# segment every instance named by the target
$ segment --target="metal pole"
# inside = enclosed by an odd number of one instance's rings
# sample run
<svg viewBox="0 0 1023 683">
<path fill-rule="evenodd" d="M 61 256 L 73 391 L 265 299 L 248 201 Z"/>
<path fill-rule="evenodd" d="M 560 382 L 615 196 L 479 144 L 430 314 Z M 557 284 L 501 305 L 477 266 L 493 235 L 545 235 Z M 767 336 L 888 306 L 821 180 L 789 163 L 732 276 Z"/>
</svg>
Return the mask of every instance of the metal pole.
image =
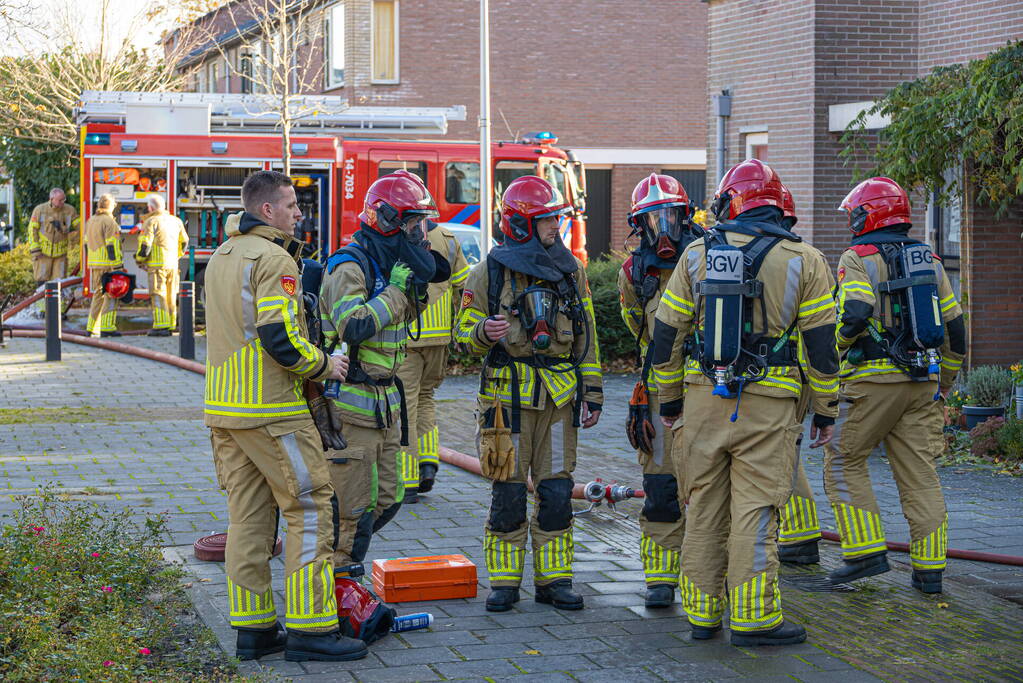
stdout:
<svg viewBox="0 0 1023 683">
<path fill-rule="evenodd" d="M 489 0 L 480 0 L 480 108 L 479 125 L 480 147 L 480 206 L 481 250 L 484 257 L 490 252 L 492 239 L 492 214 L 493 195 L 491 165 L 490 94 L 489 35 Z"/>
<path fill-rule="evenodd" d="M 726 143 L 726 120 L 731 114 L 731 97 L 729 89 L 723 89 L 721 94 L 712 96 L 713 109 L 716 116 L 716 171 L 717 180 L 721 179 L 725 173 Z"/>
<path fill-rule="evenodd" d="M 61 361 L 61 296 L 60 292 L 61 288 L 60 281 L 54 280 L 45 283 L 44 295 L 45 303 L 46 333 L 46 361 Z"/>
<path fill-rule="evenodd" d="M 178 313 L 178 319 L 180 332 L 179 337 L 179 356 L 184 359 L 195 360 L 194 317 L 194 282 L 184 280 L 181 284 Z"/>
</svg>

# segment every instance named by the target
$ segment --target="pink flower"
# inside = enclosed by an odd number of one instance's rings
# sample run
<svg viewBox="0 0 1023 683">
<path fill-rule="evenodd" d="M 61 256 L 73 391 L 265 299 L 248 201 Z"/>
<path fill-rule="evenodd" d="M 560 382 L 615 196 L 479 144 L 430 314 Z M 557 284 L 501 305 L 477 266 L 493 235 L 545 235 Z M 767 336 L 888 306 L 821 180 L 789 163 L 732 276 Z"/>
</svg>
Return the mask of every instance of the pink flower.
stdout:
<svg viewBox="0 0 1023 683">
<path fill-rule="evenodd" d="M 108 593 L 112 593 L 113 589 L 113 587 L 109 586 L 103 586 L 99 589 L 103 592 Z"/>
<path fill-rule="evenodd" d="M 94 552 L 90 555 L 95 558 L 96 558 L 100 557 L 100 553 L 98 552 Z"/>
<path fill-rule="evenodd" d="M 33 569 L 35 571 L 41 571 L 41 567 L 39 566 L 34 566 Z"/>
<path fill-rule="evenodd" d="M 143 655 L 150 655 L 152 651 L 148 648 L 144 647 L 143 648 L 139 648 L 139 653 Z"/>
<path fill-rule="evenodd" d="M 109 667 L 113 665 L 115 663 L 111 660 L 106 660 L 101 664 L 105 667 Z"/>
</svg>

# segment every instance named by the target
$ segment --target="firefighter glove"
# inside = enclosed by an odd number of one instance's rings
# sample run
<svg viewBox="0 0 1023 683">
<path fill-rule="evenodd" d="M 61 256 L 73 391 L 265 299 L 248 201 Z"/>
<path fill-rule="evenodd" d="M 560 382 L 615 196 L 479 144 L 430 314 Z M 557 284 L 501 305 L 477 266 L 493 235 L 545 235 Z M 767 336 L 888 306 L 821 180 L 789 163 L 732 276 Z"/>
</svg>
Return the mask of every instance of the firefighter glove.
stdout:
<svg viewBox="0 0 1023 683">
<path fill-rule="evenodd" d="M 640 380 L 635 385 L 630 399 L 628 416 L 626 424 L 627 437 L 630 443 L 639 453 L 640 464 L 644 464 L 653 454 L 653 442 L 656 432 L 651 419 L 647 389 Z"/>
<path fill-rule="evenodd" d="M 324 450 L 343 450 L 348 446 L 340 430 L 335 428 L 328 400 L 320 395 L 307 401 L 314 422 L 321 439 Z"/>
<path fill-rule="evenodd" d="M 408 292 L 413 280 L 413 274 L 411 268 L 407 265 L 398 261 L 392 268 L 390 274 L 389 283 L 399 288 L 403 293 Z"/>
<path fill-rule="evenodd" d="M 503 411 L 500 401 L 495 401 L 492 413 L 492 426 L 480 428 L 480 462 L 482 474 L 486 477 L 495 481 L 504 481 L 509 479 L 513 474 L 515 463 L 515 448 L 512 441 L 510 428 L 505 426 Z"/>
</svg>

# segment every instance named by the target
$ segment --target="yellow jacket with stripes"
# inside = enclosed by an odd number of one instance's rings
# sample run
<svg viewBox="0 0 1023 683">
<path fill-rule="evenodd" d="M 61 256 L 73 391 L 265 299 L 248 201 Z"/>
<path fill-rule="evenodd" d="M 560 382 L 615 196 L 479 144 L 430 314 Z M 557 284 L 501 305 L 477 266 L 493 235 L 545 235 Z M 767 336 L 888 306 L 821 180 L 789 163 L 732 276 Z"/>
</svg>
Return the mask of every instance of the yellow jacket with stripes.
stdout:
<svg viewBox="0 0 1023 683">
<path fill-rule="evenodd" d="M 166 211 L 158 211 L 148 215 L 144 221 L 138 239 L 139 250 L 136 255 L 136 261 L 142 266 L 150 268 L 178 269 L 179 260 L 188 244 L 187 232 L 181 220 Z"/>
<path fill-rule="evenodd" d="M 36 206 L 32 212 L 29 224 L 29 251 L 40 251 L 44 257 L 61 257 L 67 255 L 69 238 L 70 234 L 77 229 L 79 222 L 76 209 L 66 202 L 61 208 L 53 207 L 49 201 Z"/>
<path fill-rule="evenodd" d="M 206 268 L 204 294 L 207 325 L 207 346 L 205 402 L 205 422 L 207 426 L 243 429 L 279 422 L 311 420 L 303 391 L 303 379 L 322 380 L 327 376 L 329 365 L 326 355 L 308 340 L 299 262 L 286 248 L 296 241 L 278 229 L 264 225 L 248 214 L 243 214 L 239 233 L 232 236 L 215 251 Z"/>
<path fill-rule="evenodd" d="M 644 307 L 640 303 L 635 289 L 624 267 L 619 269 L 617 283 L 620 295 L 621 315 L 626 325 L 639 342 L 641 362 L 646 356 L 653 332 L 656 312 L 660 298 L 672 273 L 670 269 L 660 269 L 658 289 Z M 682 376 L 682 369 L 677 370 L 675 375 L 659 375 L 652 366 L 648 380 L 648 390 L 652 393 L 656 393 L 659 382 L 670 382 L 674 379 L 679 381 Z M 645 315 L 645 327 L 641 328 Z"/>
<path fill-rule="evenodd" d="M 121 245 L 121 232 L 109 209 L 98 209 L 94 215 L 86 222 L 83 232 L 83 238 L 86 246 L 87 264 L 88 268 L 120 267 L 123 263 Z M 99 287 L 99 283 L 92 283 L 93 288 Z"/>
<path fill-rule="evenodd" d="M 757 276 L 763 283 L 763 295 L 766 308 L 766 337 L 781 337 L 795 321 L 792 338 L 806 349 L 806 382 L 813 391 L 812 405 L 814 413 L 834 418 L 838 412 L 838 357 L 834 337 L 835 313 L 827 265 L 819 251 L 802 242 L 782 240 L 769 251 Z M 678 373 L 683 367 L 683 348 L 685 337 L 703 326 L 704 310 L 695 291 L 696 284 L 706 278 L 705 241 L 697 240 L 686 248 L 662 295 L 655 318 L 674 333 L 670 359 L 654 366 L 659 378 L 660 398 L 662 405 L 682 399 L 684 384 L 712 386 L 713 382 L 702 374 L 697 363 L 691 359 L 686 360 L 682 378 Z M 799 365 L 789 366 L 769 366 L 766 379 L 746 386 L 742 391 L 764 396 L 798 398 L 804 389 Z M 728 244 L 741 247 L 752 240 L 751 236 L 735 232 L 726 232 Z M 754 308 L 753 329 L 763 329 L 764 323 L 759 303 Z"/>
<path fill-rule="evenodd" d="M 847 249 L 840 258 L 838 273 L 838 321 L 836 337 L 840 352 L 844 354 L 860 339 L 869 335 L 862 321 L 880 331 L 890 328 L 895 324 L 891 297 L 884 297 L 883 311 L 876 294 L 879 283 L 891 278 L 881 252 L 860 256 L 854 249 Z M 913 381 L 887 357 L 852 365 L 844 358 L 840 375 L 843 382 L 863 381 L 881 383 Z M 947 323 L 962 315 L 962 310 L 940 261 L 935 258 L 934 267 L 938 283 L 938 304 L 943 321 Z M 941 351 L 940 378 L 932 375 L 931 379 L 940 379 L 940 387 L 950 387 L 962 365 L 965 354 L 953 351 L 950 341 L 951 337 L 946 328 L 945 340 Z"/>
<path fill-rule="evenodd" d="M 412 333 L 416 334 L 416 325 L 420 325 L 421 329 L 418 340 L 409 339 L 408 346 L 412 348 L 445 345 L 451 341 L 453 317 L 453 292 L 460 297 L 461 288 L 469 274 L 470 267 L 454 234 L 442 225 L 437 224 L 428 233 L 431 250 L 436 251 L 447 259 L 451 267 L 451 276 L 449 280 L 439 283 L 430 283 L 428 290 L 429 305 L 412 326 Z"/>
<path fill-rule="evenodd" d="M 545 356 L 567 358 L 572 351 L 577 356 L 586 353 L 579 368 L 583 383 L 583 401 L 599 405 L 603 403 L 602 376 L 592 302 L 585 270 L 577 258 L 576 287 L 585 310 L 590 339 L 589 347 L 584 350 L 585 337 L 573 335 L 571 320 L 559 313 L 551 345 L 540 353 Z M 472 355 L 485 356 L 495 343 L 487 338 L 483 330 L 483 321 L 489 315 L 488 304 L 489 279 L 486 258 L 472 268 L 465 283 L 461 306 L 455 328 L 455 342 Z M 525 363 L 514 362 L 515 370 L 518 377 L 520 404 L 523 409 L 544 410 L 550 400 L 559 408 L 575 398 L 578 385 L 575 373 L 536 369 Z M 536 281 L 528 276 L 505 269 L 500 298 L 501 310 L 510 324 L 510 330 L 498 343 L 513 357 L 533 356 L 533 347 L 519 317 L 509 313 L 513 303 L 512 280 L 517 291 L 521 292 Z M 503 368 L 488 368 L 482 392 L 478 397 L 482 403 L 491 403 L 496 395 L 509 407 L 512 401 L 511 366 Z"/>
</svg>

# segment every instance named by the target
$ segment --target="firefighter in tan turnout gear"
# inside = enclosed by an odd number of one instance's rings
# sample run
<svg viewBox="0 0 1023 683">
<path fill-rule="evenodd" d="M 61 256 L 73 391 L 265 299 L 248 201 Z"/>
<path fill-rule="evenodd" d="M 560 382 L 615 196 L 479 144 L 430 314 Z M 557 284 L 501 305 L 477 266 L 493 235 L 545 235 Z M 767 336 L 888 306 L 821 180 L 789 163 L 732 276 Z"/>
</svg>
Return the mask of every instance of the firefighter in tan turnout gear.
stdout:
<svg viewBox="0 0 1023 683">
<path fill-rule="evenodd" d="M 947 514 L 935 463 L 934 443 L 942 443 L 943 416 L 941 397 L 949 391 L 966 353 L 966 334 L 962 311 L 939 259 L 932 254 L 928 246 L 908 236 L 911 209 L 906 192 L 891 179 L 878 177 L 861 182 L 843 201 L 840 208 L 847 212 L 854 238 L 839 262 L 838 345 L 844 355 L 841 375 L 845 397 L 850 401 L 848 416 L 833 444 L 826 449 L 825 484 L 840 533 L 845 566 L 831 573 L 832 582 L 841 583 L 888 571 L 885 536 L 867 468 L 867 456 L 882 441 L 899 490 L 903 512 L 909 523 L 912 586 L 926 593 L 941 593 L 947 546 Z"/>
<path fill-rule="evenodd" d="M 299 263 L 301 244 L 290 236 L 300 213 L 290 178 L 274 171 L 259 171 L 250 176 L 241 188 L 245 211 L 238 224 L 238 233 L 223 243 L 209 260 L 205 281 L 208 351 L 206 366 L 205 421 L 209 428 L 218 478 L 228 495 L 229 527 L 225 555 L 231 626 L 238 630 L 237 655 L 246 660 L 284 649 L 289 661 L 316 660 L 336 661 L 360 658 L 368 654 L 364 642 L 340 636 L 331 555 L 334 536 L 331 484 L 321 440 L 303 394 L 303 382 L 345 378 L 346 359 L 329 357 L 308 341 Z M 269 562 L 276 532 L 276 507 L 286 522 L 285 633 L 278 623 Z"/>
<path fill-rule="evenodd" d="M 506 612 L 519 600 L 527 536 L 532 536 L 535 600 L 562 609 L 582 609 L 583 597 L 572 588 L 573 539 L 571 498 L 578 429 L 597 425 L 603 400 L 602 381 L 592 303 L 584 269 L 559 238 L 559 218 L 571 208 L 549 182 L 534 176 L 522 176 L 509 184 L 502 198 L 501 229 L 506 239 L 469 272 L 456 327 L 456 340 L 467 352 L 485 357 L 479 396 L 479 453 L 483 474 L 493 481 L 489 518 L 485 528 L 484 547 L 491 588 L 485 609 Z M 533 519 L 527 522 L 527 478 L 531 476 L 536 493 Z"/>
<path fill-rule="evenodd" d="M 710 639 L 720 628 L 725 605 L 729 604 L 732 645 L 779 645 L 803 642 L 806 629 L 783 619 L 777 573 L 778 509 L 789 499 L 796 464 L 796 439 L 802 428 L 795 410 L 803 387 L 798 365 L 798 343 L 805 347 L 809 385 L 814 391 L 811 436 L 819 447 L 831 439 L 836 411 L 838 357 L 834 337 L 834 308 L 824 264 L 815 252 L 782 226 L 782 184 L 772 169 L 758 160 L 747 160 L 729 170 L 718 185 L 714 208 L 720 224 L 686 249 L 664 292 L 657 311 L 653 341 L 656 376 L 669 378 L 660 385 L 661 414 L 670 419 L 685 386 L 683 465 L 688 508 L 682 554 L 682 596 L 694 639 Z M 688 350 L 683 379 L 677 378 Z"/>
<path fill-rule="evenodd" d="M 333 404 L 345 423 L 346 450 L 328 453 L 332 480 L 338 496 L 340 529 L 334 558 L 335 568 L 354 576 L 359 575 L 373 534 L 395 517 L 403 501 L 404 489 L 399 473 L 399 447 L 409 436 L 400 380 L 396 381 L 396 372 L 406 358 L 407 331 L 425 306 L 427 286 L 433 279 L 446 280 L 451 273 L 446 260 L 432 250 L 426 236 L 426 220 L 437 215 L 432 197 L 421 182 L 407 171 L 398 171 L 379 178 L 369 187 L 353 242 L 329 256 L 321 288 L 320 303 L 324 337 L 329 348 L 347 344 L 352 361 L 346 381 L 338 386 Z"/>
<path fill-rule="evenodd" d="M 170 336 L 177 325 L 177 299 L 180 283 L 179 258 L 189 243 L 187 233 L 181 219 L 166 212 L 163 196 L 153 194 L 148 199 L 149 214 L 144 221 L 138 240 L 137 263 L 148 270 L 150 299 L 152 306 L 152 329 L 148 332 L 148 336 Z"/>
<path fill-rule="evenodd" d="M 86 249 L 86 260 L 89 271 L 89 283 L 92 299 L 86 328 L 90 336 L 110 337 L 120 335 L 116 330 L 116 319 L 117 299 L 106 292 L 103 283 L 104 275 L 121 269 L 123 265 L 121 246 L 121 232 L 116 220 L 111 216 L 116 204 L 112 195 L 104 194 L 99 197 L 95 214 L 86 222 L 83 235 Z"/>
<path fill-rule="evenodd" d="M 79 221 L 75 208 L 67 204 L 64 191 L 59 188 L 52 188 L 48 202 L 37 205 L 32 212 L 29 224 L 29 248 L 32 260 L 34 278 L 38 284 L 67 277 L 67 257 L 70 234 L 77 229 Z"/>
<path fill-rule="evenodd" d="M 681 448 L 681 429 L 674 431 L 659 419 L 660 403 L 651 365 L 653 350 L 651 340 L 657 305 L 684 247 L 704 234 L 703 228 L 691 223 L 691 207 L 685 190 L 676 179 L 665 175 L 652 174 L 637 185 L 632 195 L 632 210 L 628 218 L 633 233 L 640 236 L 640 245 L 624 263 L 618 275 L 622 318 L 637 340 L 637 359 L 641 369 L 641 378 L 635 387 L 630 401 L 627 435 L 637 454 L 643 473 L 644 507 L 640 517 L 641 537 L 640 548 L 647 588 L 646 607 L 667 607 L 674 602 L 674 591 L 680 576 L 680 554 L 685 526 L 683 491 L 672 450 Z M 669 412 L 676 414 L 681 410 L 674 406 Z M 681 367 L 675 372 L 681 377 Z"/>
<path fill-rule="evenodd" d="M 469 265 L 454 234 L 432 220 L 428 224 L 428 238 L 432 250 L 443 255 L 451 265 L 451 280 L 430 284 L 428 290 L 429 306 L 411 327 L 411 336 L 408 342 L 408 356 L 399 368 L 398 375 L 404 386 L 409 432 L 409 446 L 401 452 L 402 474 L 405 486 L 405 503 L 417 503 L 418 494 L 432 490 L 439 465 L 439 432 L 436 422 L 434 391 L 441 385 L 447 369 L 448 344 L 451 340 L 453 317 L 453 292 L 459 292 L 469 272 Z"/>
</svg>

